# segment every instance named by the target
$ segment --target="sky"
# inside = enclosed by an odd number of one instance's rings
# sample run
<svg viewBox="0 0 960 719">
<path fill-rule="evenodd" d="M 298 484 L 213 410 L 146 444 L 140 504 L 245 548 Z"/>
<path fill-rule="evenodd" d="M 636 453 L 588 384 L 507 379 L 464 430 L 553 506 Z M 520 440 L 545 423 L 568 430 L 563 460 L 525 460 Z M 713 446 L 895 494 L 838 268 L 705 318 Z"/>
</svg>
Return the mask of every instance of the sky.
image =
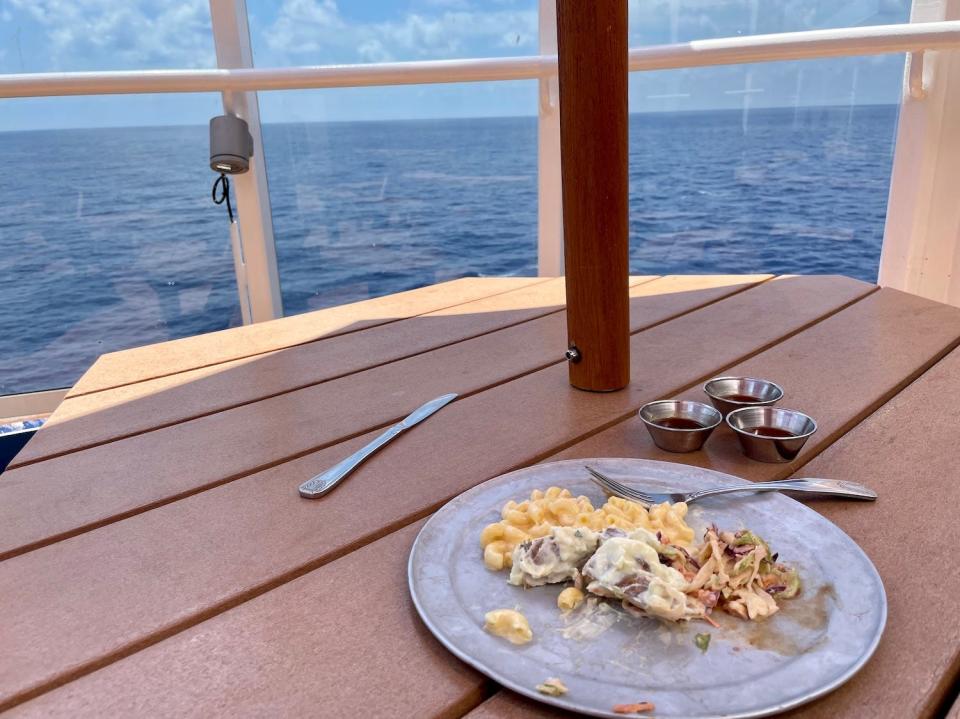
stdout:
<svg viewBox="0 0 960 719">
<path fill-rule="evenodd" d="M 255 65 L 266 67 L 529 55 L 538 53 L 537 0 L 247 0 Z M 0 0 L 0 74 L 102 70 L 206 68 L 215 66 L 208 0 Z M 645 112 L 749 107 L 898 102 L 901 91 L 903 56 L 881 56 L 636 73 L 630 75 L 630 112 Z M 910 0 L 630 0 L 630 47 L 730 36 L 909 21 Z M 536 81 L 509 82 L 378 88 L 329 89 L 259 93 L 263 122 L 337 121 L 535 115 L 538 109 Z M 223 109 L 216 93 L 0 100 L 0 131 L 72 127 L 204 124 Z"/>
</svg>

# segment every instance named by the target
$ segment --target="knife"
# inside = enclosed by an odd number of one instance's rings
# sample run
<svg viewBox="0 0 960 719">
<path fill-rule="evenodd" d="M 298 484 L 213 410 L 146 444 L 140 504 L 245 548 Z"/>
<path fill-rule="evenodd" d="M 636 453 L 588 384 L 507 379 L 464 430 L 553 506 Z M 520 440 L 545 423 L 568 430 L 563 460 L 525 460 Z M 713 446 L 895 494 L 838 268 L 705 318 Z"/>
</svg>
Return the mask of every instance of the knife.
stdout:
<svg viewBox="0 0 960 719">
<path fill-rule="evenodd" d="M 450 392 L 426 403 L 414 411 L 399 423 L 393 426 L 361 449 L 327 470 L 300 485 L 299 492 L 302 497 L 312 499 L 321 497 L 330 491 L 344 478 L 366 459 L 397 436 L 433 414 L 455 399 L 459 395 Z"/>
</svg>

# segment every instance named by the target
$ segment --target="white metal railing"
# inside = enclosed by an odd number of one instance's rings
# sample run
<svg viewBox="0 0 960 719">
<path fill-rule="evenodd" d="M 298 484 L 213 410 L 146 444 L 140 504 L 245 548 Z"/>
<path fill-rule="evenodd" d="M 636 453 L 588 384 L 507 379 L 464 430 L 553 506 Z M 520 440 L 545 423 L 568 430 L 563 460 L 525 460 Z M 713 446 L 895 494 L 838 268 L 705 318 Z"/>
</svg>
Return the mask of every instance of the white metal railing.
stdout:
<svg viewBox="0 0 960 719">
<path fill-rule="evenodd" d="M 539 77 L 538 85 L 538 275 L 543 276 L 561 276 L 564 272 L 563 230 L 562 219 L 562 201 L 559 79 L 557 73 Z M 539 0 L 539 50 L 542 56 L 556 55 L 557 50 L 557 0 Z"/>
<path fill-rule="evenodd" d="M 540 85 L 539 122 L 539 259 L 541 275 L 562 273 L 562 235 L 559 176 L 559 102 L 556 84 L 555 0 L 540 0 L 540 56 L 279 68 L 253 68 L 250 59 L 249 37 L 245 22 L 237 22 L 241 13 L 246 18 L 245 0 L 210 0 L 214 35 L 216 39 L 219 69 L 22 74 L 0 76 L 0 98 L 118 94 L 222 92 L 225 110 L 252 117 L 256 112 L 256 91 L 537 79 Z M 648 47 L 629 50 L 629 70 L 638 71 L 894 53 L 911 53 L 910 89 L 903 101 L 922 99 L 924 92 L 923 52 L 960 48 L 960 0 L 924 0 L 922 13 L 915 4 L 912 24 L 844 28 L 704 40 Z M 251 173 L 237 187 L 238 208 L 258 261 L 238 264 L 238 281 L 246 285 L 253 320 L 276 316 L 281 312 L 269 203 L 261 152 L 259 172 Z M 258 120 L 251 125 L 257 147 L 263 149 Z M 895 201 L 895 188 L 891 186 L 891 207 L 903 204 Z M 901 122 L 897 144 L 903 143 L 904 128 Z"/>
<path fill-rule="evenodd" d="M 908 61 L 898 123 L 878 280 L 881 284 L 960 307 L 960 205 L 957 201 L 957 189 L 960 185 L 960 52 L 912 54 Z M 960 19 L 960 0 L 917 0 L 912 7 L 911 20 L 916 23 Z"/>
<path fill-rule="evenodd" d="M 231 222 L 230 233 L 240 306 L 244 324 L 279 318 L 283 315 L 282 300 L 273 231 L 273 222 L 261 129 L 258 98 L 255 92 L 223 91 L 222 100 L 225 113 L 235 115 L 246 121 L 253 140 L 253 151 L 248 172 L 234 176 L 232 184 L 237 203 L 238 220 Z M 225 68 L 248 68 L 253 66 L 253 55 L 245 0 L 220 0 L 211 3 L 211 18 L 218 65 Z"/>
<path fill-rule="evenodd" d="M 518 57 L 273 68 L 249 68 L 20 74 L 0 76 L 0 98 L 77 95 L 284 90 L 537 79 L 557 74 L 556 55 Z M 693 41 L 630 50 L 629 71 L 644 71 L 720 65 L 910 52 L 960 47 L 960 20 L 819 30 Z"/>
</svg>

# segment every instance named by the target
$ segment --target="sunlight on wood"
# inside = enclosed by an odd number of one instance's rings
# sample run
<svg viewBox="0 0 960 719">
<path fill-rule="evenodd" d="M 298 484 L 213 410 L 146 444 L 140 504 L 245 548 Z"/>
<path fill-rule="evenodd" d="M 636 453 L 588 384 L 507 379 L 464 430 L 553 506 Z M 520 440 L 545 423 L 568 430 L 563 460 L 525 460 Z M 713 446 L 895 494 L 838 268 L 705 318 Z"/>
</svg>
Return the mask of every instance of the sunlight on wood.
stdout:
<svg viewBox="0 0 960 719">
<path fill-rule="evenodd" d="M 542 281 L 538 278 L 498 278 L 465 278 L 427 287 L 327 309 L 317 313 L 311 313 L 185 338 L 164 343 L 161 350 L 155 345 L 104 355 L 78 382 L 68 396 L 92 392 L 154 377 L 196 368 L 200 364 L 211 364 L 280 349 L 325 337 L 416 315 L 484 297 L 496 292 L 504 292 Z"/>
<path fill-rule="evenodd" d="M 505 351 L 515 363 L 530 347 L 519 350 L 509 343 L 522 326 L 543 345 L 532 367 L 560 361 L 565 344 L 564 279 L 537 279 L 534 284 L 501 293 L 491 292 L 479 299 L 353 333 L 202 367 L 67 398 L 45 428 L 11 464 L 12 468 L 23 467 L 51 457 L 225 411 L 274 396 L 301 392 L 356 372 L 400 372 L 412 354 L 437 352 L 458 355 L 459 382 L 476 371 L 479 363 L 465 358 L 494 357 L 503 365 Z M 640 276 L 630 278 L 631 333 L 745 290 L 770 278 L 766 275 L 706 275 L 662 277 Z M 341 313 L 352 306 L 318 311 L 314 314 Z M 167 345 L 153 346 L 161 358 Z M 487 279 L 472 279 L 471 285 L 481 286 Z M 487 286 L 495 288 L 502 286 L 494 281 Z M 158 363 L 146 363 L 152 371 Z"/>
</svg>

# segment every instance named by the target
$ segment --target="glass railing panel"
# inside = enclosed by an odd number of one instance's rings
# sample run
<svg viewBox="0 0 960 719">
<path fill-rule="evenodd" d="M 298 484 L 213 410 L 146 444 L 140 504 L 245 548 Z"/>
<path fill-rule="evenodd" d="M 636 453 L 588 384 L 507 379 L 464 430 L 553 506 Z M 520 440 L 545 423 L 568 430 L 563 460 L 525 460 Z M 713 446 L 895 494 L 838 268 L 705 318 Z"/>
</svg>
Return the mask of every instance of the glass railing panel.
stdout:
<svg viewBox="0 0 960 719">
<path fill-rule="evenodd" d="M 303 0 L 279 3 L 268 0 L 247 0 L 252 44 L 257 66 L 268 66 L 375 63 L 418 60 L 528 55 L 536 54 L 538 43 L 538 0 L 418 0 L 349 2 L 342 0 Z"/>
<path fill-rule="evenodd" d="M 902 55 L 797 61 L 631 73 L 630 80 L 630 202 L 631 270 L 636 273 L 675 272 L 719 272 L 840 273 L 870 281 L 876 280 L 888 196 L 904 62 Z M 630 47 L 709 38 L 903 22 L 909 21 L 910 1 L 837 3 L 820 0 L 780 0 L 705 5 L 694 0 L 630 4 Z"/>
<path fill-rule="evenodd" d="M 223 111 L 219 94 L 43 98 L 3 100 L 0 116 L 0 279 L 0 395 L 70 386 L 101 353 L 227 327 L 240 322 L 232 253 L 224 210 L 211 204 L 210 189 L 214 177 L 208 167 L 207 121 Z M 13 2 L 0 6 L 0 73 L 19 73 L 212 67 L 216 65 L 208 2 L 176 1 L 161 3 L 89 2 L 85 3 Z"/>
<path fill-rule="evenodd" d="M 537 274 L 537 82 L 523 81 L 260 93 L 260 105 L 276 245 L 285 313 L 290 314 L 422 286 L 462 276 Z M 537 0 L 510 2 L 436 3 L 289 3 L 273 6 L 251 4 L 251 37 L 257 66 L 379 62 L 537 54 Z"/>
<path fill-rule="evenodd" d="M 631 117 L 630 194 L 631 270 L 636 273 L 710 272 L 839 273 L 872 282 L 876 280 L 886 209 L 898 108 L 891 104 L 819 107 L 732 109 L 636 114 Z"/>
<path fill-rule="evenodd" d="M 769 34 L 810 30 L 892 24 L 909 22 L 911 0 L 849 0 L 842 2 L 835 0 L 723 0 L 717 1 L 691 0 L 629 0 L 629 42 L 631 48 L 652 45 L 745 35 Z"/>
<path fill-rule="evenodd" d="M 537 122 L 535 117 L 441 118 L 430 119 L 327 122 L 293 121 L 263 98 L 264 139 L 277 252 L 285 312 L 291 314 L 423 286 L 464 276 L 536 275 L 537 269 Z M 367 92 L 373 98 L 392 97 L 400 107 L 413 107 L 432 87 L 325 91 L 321 100 L 335 105 L 338 94 Z M 496 102 L 503 89 L 475 85 L 470 91 L 488 99 L 487 111 L 504 106 L 504 115 L 524 107 Z M 526 107 L 536 107 L 536 82 L 520 84 Z M 448 112 L 458 107 L 447 103 Z"/>
<path fill-rule="evenodd" d="M 4 168 L 0 175 L 0 390 L 0 395 L 70 386 L 102 353 L 228 327 L 241 323 L 226 214 L 211 202 L 210 189 L 214 176 L 208 167 L 207 118 L 222 111 L 219 95 L 197 95 L 188 99 L 166 96 L 127 98 L 62 98 L 38 100 L 5 100 L 0 118 L 0 154 Z M 170 126 L 79 127 L 75 125 L 150 125 L 159 122 L 178 123 Z"/>
<path fill-rule="evenodd" d="M 0 4 L 0 73 L 72 72 L 104 70 L 134 70 L 209 67 L 216 66 L 209 3 L 195 0 L 166 0 L 162 2 L 115 2 L 108 0 L 61 2 L 50 0 L 11 0 Z"/>
</svg>

